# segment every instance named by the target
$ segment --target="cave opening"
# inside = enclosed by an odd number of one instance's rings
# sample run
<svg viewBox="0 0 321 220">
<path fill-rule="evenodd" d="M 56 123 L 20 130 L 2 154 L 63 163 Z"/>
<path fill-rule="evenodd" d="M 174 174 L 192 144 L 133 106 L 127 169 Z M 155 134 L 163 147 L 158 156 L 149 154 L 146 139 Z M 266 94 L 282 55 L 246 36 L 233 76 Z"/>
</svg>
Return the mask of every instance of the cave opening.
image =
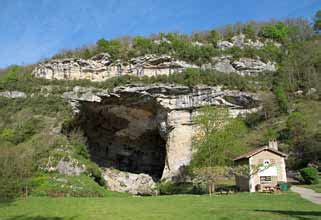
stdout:
<svg viewBox="0 0 321 220">
<path fill-rule="evenodd" d="M 121 103 L 114 103 L 83 103 L 80 110 L 79 121 L 79 125 L 84 132 L 86 137 L 91 159 L 101 167 L 106 168 L 115 168 L 119 170 L 137 174 L 142 173 L 148 174 L 156 181 L 160 179 L 164 170 L 166 154 L 166 142 L 164 137 L 160 131 L 160 123 L 164 120 L 165 114 L 161 114 L 159 107 L 151 103 L 145 103 L 129 105 L 125 105 Z"/>
</svg>

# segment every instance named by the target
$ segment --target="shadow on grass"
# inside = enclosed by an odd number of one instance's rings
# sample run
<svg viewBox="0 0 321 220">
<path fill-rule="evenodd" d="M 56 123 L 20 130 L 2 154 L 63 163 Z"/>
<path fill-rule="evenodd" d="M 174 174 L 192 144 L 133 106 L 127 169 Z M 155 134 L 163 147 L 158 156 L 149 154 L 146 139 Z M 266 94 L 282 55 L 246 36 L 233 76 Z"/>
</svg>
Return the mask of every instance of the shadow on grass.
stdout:
<svg viewBox="0 0 321 220">
<path fill-rule="evenodd" d="M 73 220 L 77 218 L 75 217 L 53 217 L 37 216 L 32 216 L 18 215 L 20 216 L 15 216 L 7 218 L 9 220 Z"/>
<path fill-rule="evenodd" d="M 256 210 L 254 211 L 261 212 L 269 212 L 271 213 L 284 215 L 288 217 L 292 217 L 303 220 L 310 219 L 320 219 L 321 215 L 321 211 L 294 211 L 276 210 Z"/>
<path fill-rule="evenodd" d="M 0 208 L 9 207 L 7 206 L 12 206 L 12 205 L 15 200 L 11 199 L 13 200 L 1 200 L 0 198 Z"/>
</svg>

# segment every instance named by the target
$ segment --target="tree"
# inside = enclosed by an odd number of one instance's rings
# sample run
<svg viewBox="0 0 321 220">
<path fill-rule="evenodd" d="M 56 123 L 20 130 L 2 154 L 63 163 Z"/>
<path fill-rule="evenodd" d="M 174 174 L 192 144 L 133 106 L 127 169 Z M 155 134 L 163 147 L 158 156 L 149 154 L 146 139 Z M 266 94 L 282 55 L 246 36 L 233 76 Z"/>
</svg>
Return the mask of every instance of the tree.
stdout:
<svg viewBox="0 0 321 220">
<path fill-rule="evenodd" d="M 33 170 L 32 153 L 25 149 L 20 149 L 17 147 L 9 146 L 11 147 L 3 146 L 3 144 L 0 148 L 0 199 L 11 199 L 22 193 L 27 195 L 29 190 L 29 182 L 28 180 L 31 175 Z"/>
<path fill-rule="evenodd" d="M 110 55 L 113 60 L 120 58 L 121 54 L 121 50 L 122 46 L 120 41 L 118 40 L 110 40 L 110 41 L 103 39 L 101 39 L 97 41 L 98 50 L 101 52 L 106 52 Z"/>
<path fill-rule="evenodd" d="M 307 126 L 305 116 L 300 112 L 294 112 L 292 113 L 291 113 L 287 120 L 287 128 L 288 128 L 290 133 L 290 137 L 294 143 L 297 143 L 303 139 L 306 134 L 306 130 Z"/>
<path fill-rule="evenodd" d="M 217 166 L 213 167 L 205 167 L 197 168 L 193 169 L 194 179 L 193 178 L 194 184 L 198 184 L 206 183 L 208 187 L 208 192 L 210 196 L 215 192 L 215 188 L 217 184 L 218 180 L 220 180 L 220 179 L 228 176 L 229 172 L 229 168 L 224 166 Z"/>
<path fill-rule="evenodd" d="M 217 42 L 220 40 L 220 36 L 219 32 L 218 32 L 215 30 L 211 30 L 209 33 L 209 42 L 215 47 L 217 46 Z"/>
<path fill-rule="evenodd" d="M 262 28 L 261 33 L 261 34 L 263 37 L 273 39 L 281 42 L 285 42 L 288 38 L 288 35 L 290 31 L 287 25 L 286 26 L 283 22 L 279 22 L 273 25 L 268 25 Z"/>
<path fill-rule="evenodd" d="M 274 90 L 275 95 L 279 106 L 280 111 L 283 113 L 287 113 L 289 109 L 289 103 L 287 94 L 284 89 L 283 85 L 279 85 L 281 84 L 277 85 L 275 89 Z"/>
<path fill-rule="evenodd" d="M 193 157 L 192 165 L 199 167 L 208 167 L 223 166 L 232 164 L 232 158 L 237 155 L 241 150 L 243 148 L 241 139 L 246 132 L 246 128 L 244 122 L 238 118 L 232 118 L 229 114 L 228 109 L 207 106 L 200 109 L 199 115 L 194 118 L 194 122 L 199 126 L 200 130 L 199 135 L 196 136 L 194 140 L 193 145 L 196 151 Z"/>
<path fill-rule="evenodd" d="M 133 52 L 137 55 L 144 55 L 149 53 L 153 53 L 154 46 L 155 46 L 152 40 L 150 39 L 139 36 L 133 39 L 133 48 L 135 51 Z"/>
<path fill-rule="evenodd" d="M 248 24 L 243 28 L 243 32 L 248 38 L 253 39 L 257 38 L 256 37 L 256 31 L 253 25 L 249 24 Z"/>
<path fill-rule="evenodd" d="M 321 10 L 318 10 L 315 15 L 313 21 L 314 19 L 313 29 L 314 27 L 315 32 L 319 33 L 321 30 Z"/>
</svg>

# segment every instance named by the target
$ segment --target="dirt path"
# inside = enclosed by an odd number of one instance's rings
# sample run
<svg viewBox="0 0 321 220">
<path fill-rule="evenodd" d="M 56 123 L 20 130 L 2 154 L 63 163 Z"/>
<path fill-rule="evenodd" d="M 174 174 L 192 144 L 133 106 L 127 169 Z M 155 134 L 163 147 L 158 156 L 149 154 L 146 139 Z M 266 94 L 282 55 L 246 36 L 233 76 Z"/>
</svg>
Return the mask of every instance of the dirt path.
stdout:
<svg viewBox="0 0 321 220">
<path fill-rule="evenodd" d="M 302 198 L 306 199 L 316 204 L 320 204 L 321 206 L 321 193 L 317 193 L 314 191 L 310 189 L 305 188 L 296 186 L 292 186 L 291 189 L 292 191 L 300 194 Z"/>
</svg>

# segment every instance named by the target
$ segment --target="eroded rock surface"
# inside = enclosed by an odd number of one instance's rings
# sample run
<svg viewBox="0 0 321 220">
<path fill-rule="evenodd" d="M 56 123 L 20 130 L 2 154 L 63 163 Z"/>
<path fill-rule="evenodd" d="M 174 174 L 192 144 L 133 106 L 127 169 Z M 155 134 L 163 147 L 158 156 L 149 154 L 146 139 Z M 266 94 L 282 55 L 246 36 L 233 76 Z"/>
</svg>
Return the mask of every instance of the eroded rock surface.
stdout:
<svg viewBox="0 0 321 220">
<path fill-rule="evenodd" d="M 112 77 L 124 75 L 147 76 L 167 75 L 174 72 L 179 72 L 187 68 L 197 68 L 197 66 L 182 61 L 176 60 L 170 56 L 166 55 L 147 55 L 131 59 L 127 62 L 119 60 L 112 62 L 108 53 L 103 53 L 88 59 L 71 58 L 65 59 L 52 60 L 46 63 L 39 64 L 33 71 L 34 76 L 48 79 L 69 80 L 76 80 L 85 79 L 95 81 L 103 81 Z"/>
<path fill-rule="evenodd" d="M 244 34 L 240 34 L 233 37 L 232 37 L 230 41 L 222 40 L 224 41 L 218 41 L 217 46 L 220 49 L 225 50 L 233 47 L 237 47 L 242 49 L 246 47 L 254 48 L 256 49 L 260 49 L 264 47 L 266 43 L 259 40 L 258 39 L 254 41 L 254 40 L 247 38 L 246 37 Z"/>
<path fill-rule="evenodd" d="M 145 174 L 137 174 L 119 171 L 119 170 L 105 168 L 103 173 L 103 177 L 106 181 L 106 185 L 110 190 L 120 192 L 124 192 L 137 195 L 155 195 L 156 193 L 156 185 L 152 178 L 149 175 Z"/>
<path fill-rule="evenodd" d="M 236 73 L 243 76 L 251 76 L 256 75 L 263 72 L 275 72 L 276 70 L 276 64 L 272 62 L 269 62 L 265 63 L 259 59 L 245 58 L 241 58 L 237 60 L 235 60 L 230 56 L 222 56 L 220 57 L 214 57 L 211 64 L 206 64 L 201 67 L 204 69 L 212 69 L 225 73 Z"/>
<path fill-rule="evenodd" d="M 230 90 L 224 90 L 220 87 L 199 86 L 192 88 L 185 86 L 156 84 L 147 86 L 139 85 L 133 85 L 118 87 L 110 91 L 87 88 L 75 87 L 74 91 L 64 93 L 64 97 L 73 103 L 79 125 L 84 131 L 88 141 L 92 158 L 102 167 L 108 168 L 112 167 L 124 171 L 137 174 L 144 173 L 149 175 L 156 181 L 160 179 L 169 179 L 177 182 L 182 168 L 190 163 L 192 156 L 192 138 L 196 130 L 195 126 L 192 121 L 193 115 L 197 113 L 198 108 L 208 105 L 224 106 L 229 108 L 232 115 L 243 114 L 249 112 L 255 112 L 260 105 L 258 99 L 254 94 Z"/>
</svg>

